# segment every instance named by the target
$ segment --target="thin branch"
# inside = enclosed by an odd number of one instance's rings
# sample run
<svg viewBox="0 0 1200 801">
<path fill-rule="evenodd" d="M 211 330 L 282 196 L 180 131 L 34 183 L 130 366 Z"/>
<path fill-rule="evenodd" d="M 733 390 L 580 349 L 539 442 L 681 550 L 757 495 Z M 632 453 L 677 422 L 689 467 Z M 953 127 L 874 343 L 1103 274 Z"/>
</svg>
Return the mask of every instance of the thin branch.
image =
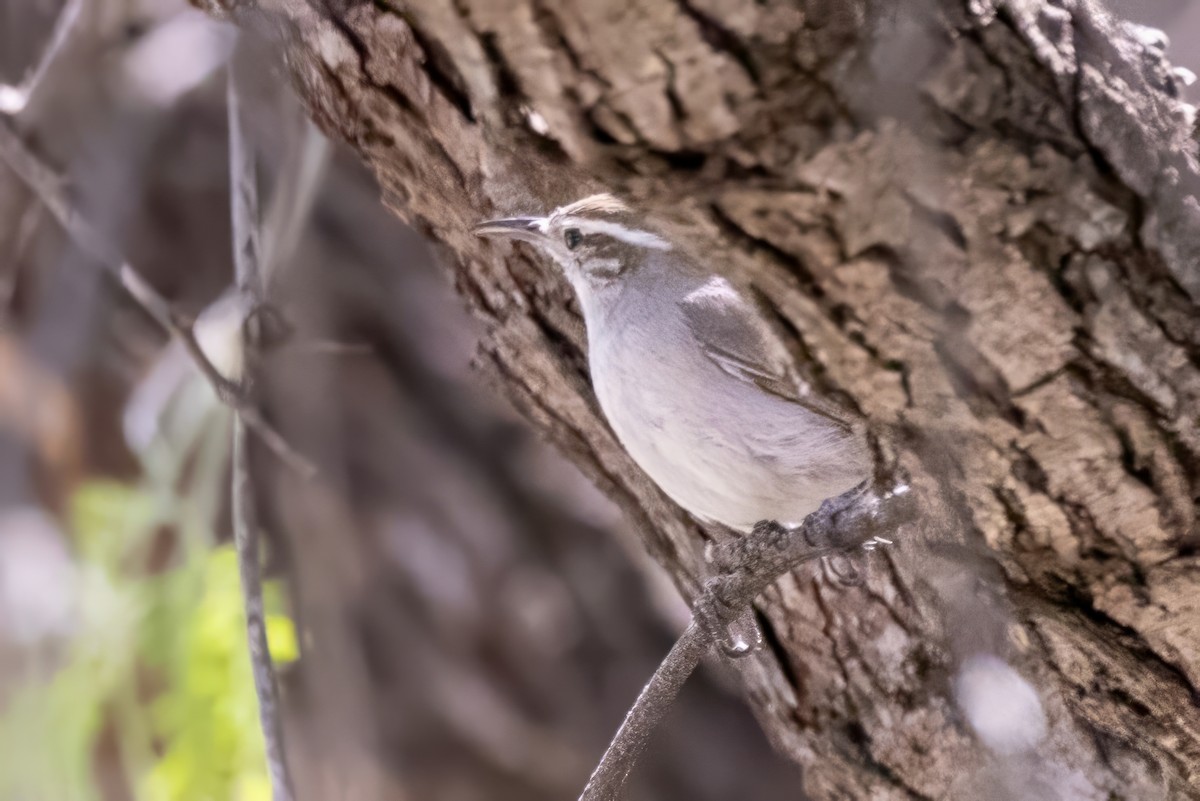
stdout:
<svg viewBox="0 0 1200 801">
<path fill-rule="evenodd" d="M 711 637 L 693 620 L 679 638 L 640 693 L 601 759 L 580 796 L 578 801 L 610 801 L 618 798 L 630 773 L 649 742 L 651 736 L 663 719 L 682 687 L 712 643 Z"/>
<path fill-rule="evenodd" d="M 123 287 L 145 312 L 182 343 L 193 362 L 211 385 L 221 401 L 243 415 L 245 422 L 279 459 L 304 478 L 316 476 L 316 466 L 288 444 L 286 440 L 252 405 L 242 387 L 228 380 L 213 366 L 194 336 L 190 320 L 173 308 L 169 301 L 153 288 L 135 268 L 123 259 L 119 252 L 76 208 L 67 196 L 64 179 L 29 149 L 7 120 L 0 119 L 0 158 L 33 190 L 80 250 L 104 269 Z"/>
<path fill-rule="evenodd" d="M 284 745 L 276 681 L 266 637 L 256 505 L 245 430 L 247 410 L 239 409 L 234 427 L 233 510 L 235 538 L 243 595 L 250 658 L 274 801 L 290 801 L 294 796 Z M 257 174 L 254 151 L 244 137 L 235 69 L 232 61 L 228 69 L 227 96 L 229 135 L 231 206 L 234 259 L 238 290 L 247 294 L 257 304 L 263 303 L 263 284 L 259 259 Z M 251 352 L 242 326 L 242 347 L 248 356 Z"/>
<path fill-rule="evenodd" d="M 283 744 L 283 730 L 276 682 L 267 641 L 259 551 L 258 521 L 250 472 L 247 428 L 239 414 L 234 420 L 232 507 L 235 541 L 242 587 L 249 652 L 268 769 L 275 801 L 290 801 L 294 796 Z"/>
<path fill-rule="evenodd" d="M 257 183 L 257 166 L 254 151 L 245 138 L 242 120 L 241 105 L 233 62 L 228 68 L 227 95 L 231 205 L 235 276 L 238 287 L 258 305 L 264 301 L 264 289 L 260 259 L 259 210 Z"/>
<path fill-rule="evenodd" d="M 863 485 L 825 502 L 796 529 L 786 529 L 774 523 L 759 524 L 749 536 L 729 541 L 713 555 L 718 575 L 706 583 L 704 591 L 694 605 L 694 618 L 640 693 L 579 797 L 579 801 L 617 801 L 639 757 L 703 654 L 718 640 L 726 626 L 745 612 L 756 597 L 778 578 L 806 562 L 856 549 L 916 519 L 916 503 L 905 483 L 887 491 Z"/>
<path fill-rule="evenodd" d="M 38 61 L 18 85 L 0 84 L 0 114 L 15 115 L 23 111 L 41 83 L 50 66 L 58 56 L 78 20 L 83 4 L 83 0 L 67 0 L 57 18 L 49 39 Z"/>
</svg>

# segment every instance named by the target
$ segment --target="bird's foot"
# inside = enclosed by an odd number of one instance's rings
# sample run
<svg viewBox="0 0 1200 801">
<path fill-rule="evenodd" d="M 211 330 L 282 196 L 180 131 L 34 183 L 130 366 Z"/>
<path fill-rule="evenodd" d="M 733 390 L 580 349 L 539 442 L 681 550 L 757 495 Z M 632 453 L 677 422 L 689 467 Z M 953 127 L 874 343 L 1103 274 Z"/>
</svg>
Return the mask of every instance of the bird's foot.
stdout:
<svg viewBox="0 0 1200 801">
<path fill-rule="evenodd" d="M 731 576 L 717 576 L 707 582 L 704 591 L 694 604 L 693 614 L 698 624 L 719 647 L 726 656 L 735 659 L 749 655 L 762 644 L 762 634 L 754 618 L 752 605 L 731 600 Z"/>
<path fill-rule="evenodd" d="M 821 557 L 822 576 L 832 584 L 845 588 L 861 587 L 866 582 L 867 555 L 887 546 L 894 544 L 893 540 L 880 536 L 875 536 L 861 544 L 861 551 L 853 551 Z"/>
<path fill-rule="evenodd" d="M 696 623 L 730 656 L 743 656 L 753 651 L 763 640 L 752 612 L 752 602 L 776 579 L 806 562 L 821 559 L 828 578 L 844 586 L 859 586 L 865 581 L 864 550 L 870 552 L 893 542 L 885 536 L 916 517 L 917 506 L 906 483 L 900 482 L 883 491 L 865 483 L 825 502 L 793 530 L 773 521 L 760 521 L 748 535 L 723 542 L 713 548 L 709 558 L 717 574 L 707 582 L 694 607 Z"/>
<path fill-rule="evenodd" d="M 846 588 L 862 586 L 865 582 L 865 564 L 861 554 L 838 554 L 822 557 L 821 561 L 822 575 L 829 583 Z"/>
<path fill-rule="evenodd" d="M 694 604 L 694 613 L 698 623 L 720 647 L 726 656 L 737 658 L 750 654 L 762 644 L 762 634 L 753 612 L 753 600 L 766 586 L 784 571 L 780 558 L 793 532 L 779 524 L 771 521 L 760 521 L 748 535 L 724 543 L 713 551 L 712 561 L 719 573 L 705 584 L 704 592 Z"/>
</svg>

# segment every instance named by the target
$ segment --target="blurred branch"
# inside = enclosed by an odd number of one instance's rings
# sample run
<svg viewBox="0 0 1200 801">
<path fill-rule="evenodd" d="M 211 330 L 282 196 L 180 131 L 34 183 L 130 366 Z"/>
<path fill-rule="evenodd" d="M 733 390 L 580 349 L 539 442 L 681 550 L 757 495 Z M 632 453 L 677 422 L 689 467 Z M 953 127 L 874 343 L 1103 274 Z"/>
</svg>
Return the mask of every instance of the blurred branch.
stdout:
<svg viewBox="0 0 1200 801">
<path fill-rule="evenodd" d="M 234 423 L 233 472 L 233 525 L 241 580 L 249 650 L 268 767 L 275 801 L 290 801 L 294 796 L 284 748 L 276 681 L 266 636 L 256 505 L 250 467 L 246 429 L 240 409 Z M 264 290 L 260 263 L 257 179 L 255 156 L 244 135 L 235 69 L 232 61 L 228 69 L 227 99 L 228 115 L 232 230 L 237 291 L 247 293 L 255 306 L 262 305 Z M 242 326 L 243 348 L 247 354 L 252 353 Z"/>
<path fill-rule="evenodd" d="M 219 399 L 238 413 L 246 425 L 255 432 L 278 458 L 303 477 L 308 478 L 315 476 L 317 469 L 308 459 L 291 447 L 284 437 L 258 411 L 241 385 L 227 379 L 215 368 L 195 337 L 191 320 L 173 308 L 169 301 L 153 288 L 135 268 L 123 259 L 119 252 L 75 207 L 65 192 L 65 179 L 41 160 L 25 143 L 7 120 L 0 119 L 0 157 L 38 196 L 83 253 L 98 263 L 122 286 L 144 311 L 181 342 L 193 362 L 212 386 Z"/>
<path fill-rule="evenodd" d="M 283 734 L 277 687 L 267 639 L 259 549 L 258 523 L 255 498 L 250 473 L 247 428 L 238 415 L 234 420 L 233 451 L 232 509 L 234 535 L 241 582 L 249 652 L 268 769 L 275 801 L 290 801 L 294 796 L 283 745 Z"/>
<path fill-rule="evenodd" d="M 862 485 L 825 502 L 793 530 L 774 523 L 760 523 L 750 535 L 729 541 L 717 549 L 713 561 L 719 573 L 705 584 L 704 590 L 693 606 L 693 619 L 643 689 L 601 759 L 578 801 L 617 801 L 636 762 L 703 654 L 727 632 L 727 626 L 748 611 L 755 598 L 779 577 L 809 561 L 854 550 L 916 519 L 916 503 L 906 484 L 901 481 L 888 490 Z"/>
<path fill-rule="evenodd" d="M 21 268 L 23 260 L 32 245 L 36 231 L 44 213 L 43 205 L 36 203 L 29 205 L 22 213 L 17 226 L 16 239 L 10 259 L 11 270 L 0 276 L 0 314 L 7 313 L 21 278 Z"/>
<path fill-rule="evenodd" d="M 230 185 L 234 265 L 236 282 L 240 290 L 260 305 L 264 300 L 264 287 L 260 257 L 259 214 L 256 159 L 253 150 L 246 141 L 242 125 L 241 106 L 233 62 L 228 66 L 227 102 L 229 135 Z"/>
<path fill-rule="evenodd" d="M 15 115 L 23 111 L 44 77 L 50 66 L 58 55 L 78 20 L 83 4 L 83 0 L 66 0 L 58 16 L 46 46 L 34 67 L 18 85 L 0 84 L 0 114 Z"/>
<path fill-rule="evenodd" d="M 328 141 L 306 116 L 300 115 L 300 123 L 303 127 L 303 135 L 299 150 L 289 161 L 273 194 L 265 226 L 262 263 L 262 283 L 269 285 L 278 269 L 293 258 L 307 219 L 311 213 L 322 178 L 329 163 L 331 149 Z"/>
</svg>

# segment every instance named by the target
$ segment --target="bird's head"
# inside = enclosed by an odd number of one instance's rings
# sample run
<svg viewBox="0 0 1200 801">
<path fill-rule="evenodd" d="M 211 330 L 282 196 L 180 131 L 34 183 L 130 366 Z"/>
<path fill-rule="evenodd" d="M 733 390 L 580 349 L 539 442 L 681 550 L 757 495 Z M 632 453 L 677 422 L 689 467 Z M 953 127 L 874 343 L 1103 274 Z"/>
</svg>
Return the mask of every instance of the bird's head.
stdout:
<svg viewBox="0 0 1200 801">
<path fill-rule="evenodd" d="M 558 263 L 586 305 L 590 295 L 602 294 L 604 289 L 617 285 L 646 262 L 650 255 L 672 250 L 671 242 L 645 228 L 635 210 L 610 194 L 597 194 L 555 209 L 546 216 L 527 216 L 488 220 L 475 226 L 474 232 L 481 236 L 510 238 L 530 243 Z"/>
</svg>

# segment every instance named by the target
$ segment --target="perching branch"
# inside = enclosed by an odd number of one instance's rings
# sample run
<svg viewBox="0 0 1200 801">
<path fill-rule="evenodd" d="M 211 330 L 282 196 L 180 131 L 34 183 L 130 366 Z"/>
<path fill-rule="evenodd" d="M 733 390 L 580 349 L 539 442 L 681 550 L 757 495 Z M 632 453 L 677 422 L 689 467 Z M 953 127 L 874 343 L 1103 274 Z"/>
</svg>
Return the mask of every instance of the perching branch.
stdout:
<svg viewBox="0 0 1200 801">
<path fill-rule="evenodd" d="M 579 801 L 616 801 L 637 761 L 683 685 L 698 664 L 702 655 L 724 634 L 724 628 L 747 610 L 754 599 L 779 577 L 809 561 L 856 549 L 916 519 L 916 503 L 906 484 L 899 483 L 888 490 L 863 485 L 825 502 L 796 529 L 786 529 L 774 523 L 760 523 L 749 536 L 729 541 L 717 549 L 712 558 L 719 575 L 709 580 L 694 606 L 693 619 L 639 695 L 579 797 Z"/>
<path fill-rule="evenodd" d="M 274 801 L 290 801 L 294 795 L 284 747 L 276 681 L 266 636 L 256 503 L 250 467 L 245 424 L 240 409 L 234 423 L 233 462 L 233 518 L 236 548 L 240 572 L 250 658 Z M 248 294 L 256 307 L 262 304 L 264 291 L 260 260 L 257 179 L 254 152 L 244 138 L 235 70 L 231 63 L 228 73 L 227 95 L 233 249 L 237 291 Z M 242 347 L 248 355 L 253 353 L 242 326 Z"/>
<path fill-rule="evenodd" d="M 651 677 L 630 709 L 579 797 L 579 801 L 613 801 L 618 798 L 635 764 L 688 678 L 698 665 L 701 658 L 713 641 L 712 637 L 693 619 Z"/>
<path fill-rule="evenodd" d="M 197 341 L 190 320 L 171 305 L 119 252 L 78 210 L 66 195 L 64 178 L 43 162 L 25 143 L 6 120 L 0 120 L 0 157 L 38 196 L 42 203 L 56 218 L 79 249 L 106 270 L 128 293 L 144 311 L 181 342 L 192 361 L 211 385 L 219 399 L 233 409 L 278 458 L 303 477 L 312 478 L 317 472 L 315 465 L 292 447 L 271 423 L 267 421 L 250 401 L 243 387 L 225 378 L 213 365 Z"/>
</svg>

